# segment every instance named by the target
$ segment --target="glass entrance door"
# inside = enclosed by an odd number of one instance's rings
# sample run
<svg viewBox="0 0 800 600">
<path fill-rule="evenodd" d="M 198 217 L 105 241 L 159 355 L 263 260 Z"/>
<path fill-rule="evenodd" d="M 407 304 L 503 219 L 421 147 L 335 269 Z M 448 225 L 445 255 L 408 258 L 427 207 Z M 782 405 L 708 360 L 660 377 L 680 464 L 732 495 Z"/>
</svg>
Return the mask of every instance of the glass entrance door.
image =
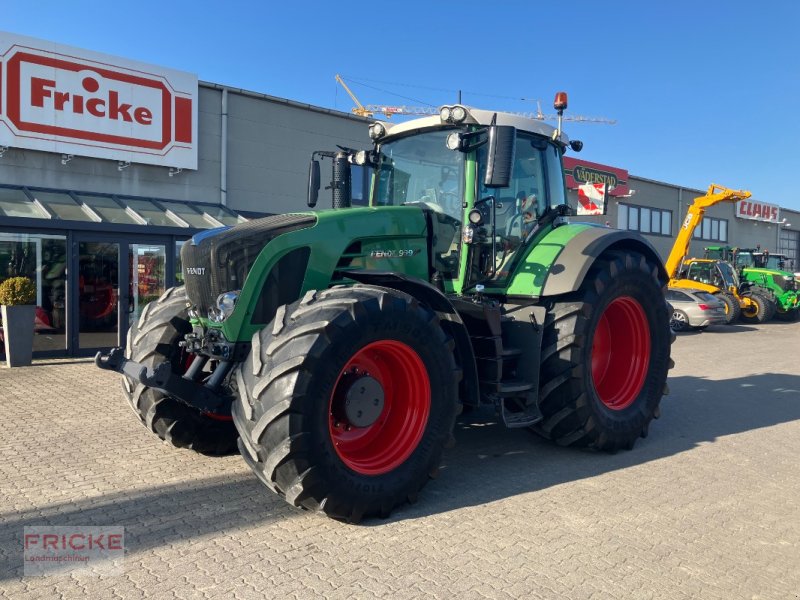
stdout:
<svg viewBox="0 0 800 600">
<path fill-rule="evenodd" d="M 77 279 L 78 289 L 77 307 L 78 317 L 78 345 L 80 349 L 102 348 L 116 346 L 119 338 L 120 282 L 120 246 L 119 242 L 101 241 L 78 241 L 78 275 Z"/>
<path fill-rule="evenodd" d="M 129 302 L 127 326 L 129 327 L 137 320 L 148 303 L 157 299 L 163 294 L 166 288 L 166 244 L 129 244 L 128 251 L 130 301 Z"/>
</svg>

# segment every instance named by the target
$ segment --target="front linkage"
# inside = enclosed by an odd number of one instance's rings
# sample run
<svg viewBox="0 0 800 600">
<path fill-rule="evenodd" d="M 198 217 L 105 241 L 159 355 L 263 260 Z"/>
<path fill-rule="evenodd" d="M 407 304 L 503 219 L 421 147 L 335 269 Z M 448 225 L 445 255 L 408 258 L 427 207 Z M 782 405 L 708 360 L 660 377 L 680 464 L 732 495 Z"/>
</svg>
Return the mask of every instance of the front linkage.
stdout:
<svg viewBox="0 0 800 600">
<path fill-rule="evenodd" d="M 218 414 L 230 414 L 230 407 L 233 399 L 223 384 L 235 363 L 231 361 L 221 361 L 205 382 L 200 383 L 195 380 L 209 358 L 198 354 L 184 375 L 175 374 L 169 362 L 163 362 L 154 369 L 125 357 L 123 348 L 113 348 L 107 355 L 99 351 L 94 359 L 94 364 L 101 368 L 122 374 L 141 384 L 178 400 L 190 407 L 205 413 Z"/>
</svg>

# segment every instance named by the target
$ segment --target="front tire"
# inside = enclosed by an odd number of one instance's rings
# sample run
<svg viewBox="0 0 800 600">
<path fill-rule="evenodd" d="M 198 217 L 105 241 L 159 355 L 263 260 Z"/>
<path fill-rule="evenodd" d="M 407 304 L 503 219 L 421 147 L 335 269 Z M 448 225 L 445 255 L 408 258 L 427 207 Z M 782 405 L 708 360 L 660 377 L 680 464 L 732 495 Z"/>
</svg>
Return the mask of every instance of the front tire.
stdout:
<svg viewBox="0 0 800 600">
<path fill-rule="evenodd" d="M 608 252 L 596 260 L 578 291 L 553 304 L 546 318 L 542 352 L 540 405 L 544 418 L 533 430 L 563 445 L 592 448 L 609 451 L 632 447 L 637 439 L 647 435 L 649 423 L 658 413 L 660 399 L 666 391 L 667 371 L 671 365 L 670 346 L 674 336 L 669 327 L 671 311 L 663 296 L 656 264 L 635 251 Z"/>
<path fill-rule="evenodd" d="M 742 296 L 750 300 L 750 305 L 742 308 L 740 317 L 741 321 L 748 323 L 761 323 L 767 321 L 771 312 L 769 306 L 770 300 L 758 293 L 747 293 Z"/>
<path fill-rule="evenodd" d="M 123 391 L 131 407 L 146 427 L 160 438 L 175 447 L 190 449 L 205 455 L 226 455 L 236 452 L 238 435 L 230 418 L 207 415 L 169 396 L 123 376 Z M 188 320 L 187 298 L 184 286 L 168 289 L 158 300 L 147 305 L 138 322 L 133 324 L 128 333 L 128 339 L 125 356 L 152 369 L 164 362 L 170 362 L 174 373 L 183 374 L 187 367 L 187 357 L 178 344 L 192 328 Z"/>
<path fill-rule="evenodd" d="M 254 335 L 251 354 L 236 372 L 239 397 L 234 403 L 233 416 L 241 437 L 240 447 L 243 457 L 263 483 L 296 507 L 321 511 L 334 518 L 355 522 L 368 515 L 387 516 L 396 505 L 415 499 L 418 492 L 437 471 L 444 446 L 451 440 L 455 418 L 460 408 L 457 395 L 460 376 L 452 351 L 453 343 L 440 326 L 436 314 L 405 293 L 373 286 L 357 286 L 310 292 L 301 300 L 278 310 L 273 323 Z"/>
<path fill-rule="evenodd" d="M 725 324 L 731 324 L 735 323 L 739 320 L 741 313 L 741 308 L 738 299 L 732 294 L 728 292 L 722 292 L 715 294 L 716 298 L 724 304 L 726 317 Z"/>
</svg>

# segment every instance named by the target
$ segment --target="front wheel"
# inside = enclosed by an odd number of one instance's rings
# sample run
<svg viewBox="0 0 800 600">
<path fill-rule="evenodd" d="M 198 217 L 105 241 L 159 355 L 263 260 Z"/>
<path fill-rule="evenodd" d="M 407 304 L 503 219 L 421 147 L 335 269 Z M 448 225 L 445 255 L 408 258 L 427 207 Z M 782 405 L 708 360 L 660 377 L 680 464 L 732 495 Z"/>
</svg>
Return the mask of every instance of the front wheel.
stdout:
<svg viewBox="0 0 800 600">
<path fill-rule="evenodd" d="M 770 300 L 758 293 L 747 293 L 742 296 L 749 301 L 746 306 L 742 307 L 741 312 L 741 321 L 748 323 L 761 323 L 767 320 L 772 312 L 769 306 Z"/>
<path fill-rule="evenodd" d="M 533 429 L 562 445 L 585 447 L 611 451 L 632 447 L 638 437 L 647 435 L 649 423 L 658 413 L 659 402 L 666 389 L 667 372 L 671 364 L 670 345 L 674 337 L 669 325 L 672 312 L 664 299 L 656 264 L 639 253 L 631 251 L 607 252 L 596 260 L 578 291 L 553 304 L 546 318 L 543 342 L 540 384 L 540 408 L 545 418 Z"/>
<path fill-rule="evenodd" d="M 725 312 L 725 324 L 733 324 L 739 320 L 741 312 L 741 308 L 738 299 L 732 294 L 728 292 L 722 292 L 715 294 L 715 297 L 724 304 Z"/>
<path fill-rule="evenodd" d="M 452 340 L 446 335 L 434 313 L 406 294 L 384 288 L 358 285 L 308 293 L 302 300 L 279 310 L 272 324 L 254 335 L 251 355 L 236 372 L 238 395 L 233 408 L 234 421 L 241 437 L 240 448 L 243 457 L 263 483 L 295 506 L 322 511 L 334 518 L 355 522 L 368 515 L 386 516 L 395 506 L 415 497 L 427 480 L 437 472 L 443 449 L 450 440 L 459 404 L 457 394 L 460 375 L 452 351 Z"/>
<path fill-rule="evenodd" d="M 178 448 L 187 448 L 204 455 L 228 455 L 236 452 L 238 436 L 230 418 L 204 413 L 156 390 L 123 376 L 123 392 L 131 407 L 145 426 L 164 441 Z M 161 363 L 170 362 L 174 374 L 185 374 L 190 359 L 179 344 L 192 329 L 188 319 L 187 299 L 184 287 L 169 288 L 160 298 L 146 305 L 138 322 L 133 324 L 128 334 L 125 356 L 150 368 L 156 368 Z"/>
</svg>

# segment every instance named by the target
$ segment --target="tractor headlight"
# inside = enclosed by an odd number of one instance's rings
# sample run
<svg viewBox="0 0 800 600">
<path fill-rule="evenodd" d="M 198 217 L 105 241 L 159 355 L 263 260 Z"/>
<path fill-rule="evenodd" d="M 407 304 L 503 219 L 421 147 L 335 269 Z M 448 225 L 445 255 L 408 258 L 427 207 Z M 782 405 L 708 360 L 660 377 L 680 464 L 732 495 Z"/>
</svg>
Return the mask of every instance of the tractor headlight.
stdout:
<svg viewBox="0 0 800 600">
<path fill-rule="evenodd" d="M 220 323 L 227 319 L 232 313 L 234 309 L 240 293 L 240 290 L 226 292 L 218 296 L 216 306 L 209 309 L 209 319 L 215 322 Z"/>
<path fill-rule="evenodd" d="M 386 133 L 386 128 L 380 122 L 376 122 L 369 126 L 369 137 L 374 140 L 378 140 L 383 137 Z"/>
<path fill-rule="evenodd" d="M 460 123 L 466 119 L 467 114 L 466 110 L 463 106 L 457 105 L 452 108 L 451 113 L 451 117 L 454 123 Z"/>
</svg>

